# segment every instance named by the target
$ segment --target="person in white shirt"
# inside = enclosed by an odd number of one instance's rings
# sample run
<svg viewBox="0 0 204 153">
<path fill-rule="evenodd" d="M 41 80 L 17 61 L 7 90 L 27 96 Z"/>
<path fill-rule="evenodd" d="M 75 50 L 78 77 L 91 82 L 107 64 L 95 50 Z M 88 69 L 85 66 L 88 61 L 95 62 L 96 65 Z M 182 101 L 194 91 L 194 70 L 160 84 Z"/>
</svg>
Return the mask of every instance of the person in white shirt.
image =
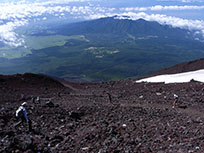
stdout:
<svg viewBox="0 0 204 153">
<path fill-rule="evenodd" d="M 174 100 L 172 108 L 176 107 L 175 106 L 178 102 L 178 95 L 174 94 Z"/>
<path fill-rule="evenodd" d="M 21 121 L 15 126 L 17 126 L 24 123 L 28 123 L 29 127 L 29 131 L 32 131 L 32 123 L 30 119 L 28 118 L 27 113 L 25 106 L 26 104 L 27 106 L 27 102 L 23 102 L 20 107 L 16 110 L 16 117 L 21 119 Z"/>
</svg>

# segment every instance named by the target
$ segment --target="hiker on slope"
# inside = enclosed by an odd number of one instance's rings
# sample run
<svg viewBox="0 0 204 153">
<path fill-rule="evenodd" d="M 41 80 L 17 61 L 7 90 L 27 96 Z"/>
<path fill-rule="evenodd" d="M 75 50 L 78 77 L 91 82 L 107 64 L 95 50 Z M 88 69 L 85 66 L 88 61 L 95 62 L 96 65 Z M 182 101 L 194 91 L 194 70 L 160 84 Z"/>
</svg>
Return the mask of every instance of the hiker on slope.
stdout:
<svg viewBox="0 0 204 153">
<path fill-rule="evenodd" d="M 178 95 L 174 94 L 174 100 L 172 108 L 176 107 L 175 106 L 178 102 Z"/>
<path fill-rule="evenodd" d="M 15 125 L 17 126 L 21 124 L 27 123 L 29 126 L 29 130 L 31 133 L 32 129 L 32 123 L 30 119 L 28 118 L 27 113 L 25 106 L 27 105 L 27 102 L 23 102 L 20 107 L 16 110 L 16 117 L 22 120 L 18 123 Z"/>
</svg>

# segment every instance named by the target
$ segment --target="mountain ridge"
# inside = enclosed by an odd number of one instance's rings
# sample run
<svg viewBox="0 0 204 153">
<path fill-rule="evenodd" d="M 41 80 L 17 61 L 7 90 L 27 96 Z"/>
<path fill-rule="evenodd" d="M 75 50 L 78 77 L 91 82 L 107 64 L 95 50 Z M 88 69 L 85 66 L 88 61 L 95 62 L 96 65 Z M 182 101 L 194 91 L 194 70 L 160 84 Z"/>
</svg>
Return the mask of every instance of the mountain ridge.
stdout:
<svg viewBox="0 0 204 153">
<path fill-rule="evenodd" d="M 188 36 L 187 33 L 188 30 L 183 29 L 179 28 L 173 28 L 172 26 L 168 25 L 162 25 L 155 21 L 147 21 L 143 19 L 142 18 L 137 20 L 123 19 L 119 19 L 115 17 L 104 17 L 106 18 L 102 18 L 89 21 L 80 22 L 68 25 L 67 24 L 68 33 L 66 34 L 77 34 L 104 33 L 111 34 L 109 33 L 118 34 L 122 34 L 124 35 L 128 33 L 133 34 L 134 36 L 155 35 L 159 35 L 163 37 L 167 36 L 168 34 L 171 38 L 175 37 L 184 38 Z M 66 29 L 64 32 L 67 33 Z"/>
<path fill-rule="evenodd" d="M 204 58 L 201 58 L 193 61 L 185 62 L 174 65 L 170 67 L 165 68 L 161 70 L 154 72 L 149 76 L 152 76 L 167 74 L 173 74 L 186 72 L 200 70 L 200 69 L 204 69 Z"/>
</svg>

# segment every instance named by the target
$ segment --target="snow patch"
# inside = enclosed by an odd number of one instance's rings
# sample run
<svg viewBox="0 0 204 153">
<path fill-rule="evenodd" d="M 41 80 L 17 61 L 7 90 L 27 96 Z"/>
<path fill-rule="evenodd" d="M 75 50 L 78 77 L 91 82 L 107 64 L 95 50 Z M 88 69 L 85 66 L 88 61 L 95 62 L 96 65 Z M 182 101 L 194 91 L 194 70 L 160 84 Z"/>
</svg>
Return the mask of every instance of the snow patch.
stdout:
<svg viewBox="0 0 204 153">
<path fill-rule="evenodd" d="M 203 82 L 204 82 L 204 69 L 202 69 L 200 70 L 194 71 L 182 73 L 174 74 L 160 75 L 152 77 L 139 80 L 135 81 L 138 83 L 143 82 L 150 82 L 155 83 L 159 82 L 170 83 L 179 83 L 190 82 L 192 79 L 196 81 Z"/>
</svg>

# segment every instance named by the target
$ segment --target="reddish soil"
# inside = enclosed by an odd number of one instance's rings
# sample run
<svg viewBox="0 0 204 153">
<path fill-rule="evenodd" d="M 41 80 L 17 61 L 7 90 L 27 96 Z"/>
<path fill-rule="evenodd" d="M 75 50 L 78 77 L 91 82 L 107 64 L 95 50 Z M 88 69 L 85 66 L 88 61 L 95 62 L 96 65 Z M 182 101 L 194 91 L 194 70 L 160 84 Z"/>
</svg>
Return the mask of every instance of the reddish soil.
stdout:
<svg viewBox="0 0 204 153">
<path fill-rule="evenodd" d="M 21 74 L 9 76 L 0 76 L 0 152 L 5 153 L 22 153 L 20 152 L 34 153 L 38 152 L 43 153 L 57 152 L 68 153 L 76 153 L 74 152 L 84 153 L 88 152 L 93 153 L 107 153 L 158 152 L 156 153 L 170 152 L 174 153 L 179 152 L 185 153 L 204 152 L 204 83 L 196 82 L 174 84 L 152 83 L 135 83 L 135 80 L 115 81 L 96 83 L 82 83 L 60 82 L 48 77 L 42 75 L 28 74 L 21 75 Z M 18 120 L 15 116 L 15 112 L 23 101 L 29 102 L 26 108 L 28 112 L 28 117 L 32 120 L 33 131 L 29 132 L 26 124 L 15 127 Z M 182 72 L 186 70 L 195 70 L 196 65 L 204 65 L 204 60 L 197 60 L 199 61 L 176 66 L 177 72 Z M 174 93 L 179 96 L 178 103 L 174 109 L 172 107 Z M 33 101 L 33 97 L 37 97 L 39 95 L 41 99 L 40 103 Z M 163 70 L 157 74 L 165 73 Z M 173 72 L 168 68 L 168 73 Z M 188 68 L 189 65 L 195 68 Z"/>
</svg>

